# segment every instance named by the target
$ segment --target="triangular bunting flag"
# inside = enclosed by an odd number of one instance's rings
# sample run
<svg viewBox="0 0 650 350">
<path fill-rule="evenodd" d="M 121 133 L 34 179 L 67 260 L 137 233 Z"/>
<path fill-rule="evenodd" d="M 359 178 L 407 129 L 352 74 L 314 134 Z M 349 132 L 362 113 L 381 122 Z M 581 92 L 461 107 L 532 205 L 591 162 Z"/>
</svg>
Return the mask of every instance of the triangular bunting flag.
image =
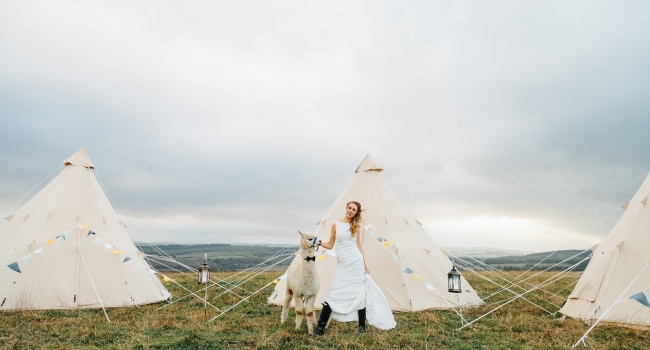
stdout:
<svg viewBox="0 0 650 350">
<path fill-rule="evenodd" d="M 414 272 L 409 268 L 408 267 L 403 271 L 408 274 L 410 274 Z"/>
<path fill-rule="evenodd" d="M 414 282 L 416 278 L 417 279 L 423 279 L 418 275 L 414 275 L 416 276 L 412 277 L 412 282 Z"/>
<path fill-rule="evenodd" d="M 173 280 L 167 277 L 168 276 L 163 276 L 163 281 L 168 282 L 168 281 L 172 281 Z"/>
<path fill-rule="evenodd" d="M 326 256 L 325 255 L 321 255 L 321 256 L 317 258 L 317 260 L 322 261 L 326 259 Z"/>
<path fill-rule="evenodd" d="M 149 275 L 151 276 L 155 274 L 157 272 L 155 270 L 151 269 L 149 269 Z"/>
<path fill-rule="evenodd" d="M 107 243 L 103 246 L 108 249 L 110 249 L 114 247 Z"/>
<path fill-rule="evenodd" d="M 287 277 L 286 274 L 283 274 L 283 275 L 279 277 L 279 279 L 280 281 L 285 280 L 286 280 Z"/>
<path fill-rule="evenodd" d="M 335 253 L 333 252 L 335 251 L 329 250 L 326 253 L 326 255 L 329 255 L 336 258 L 337 257 Z"/>
<path fill-rule="evenodd" d="M 641 291 L 639 292 L 634 294 L 627 299 L 632 299 L 637 301 L 643 305 L 647 307 L 650 307 L 650 304 L 643 291 Z"/>
<path fill-rule="evenodd" d="M 55 241 L 52 239 L 51 239 L 46 242 L 46 246 L 49 245 Z"/>
<path fill-rule="evenodd" d="M 427 290 L 434 290 L 435 288 L 431 285 L 428 283 L 427 283 L 424 285 Z"/>
<path fill-rule="evenodd" d="M 280 280 L 279 282 L 279 279 L 274 280 L 272 283 L 277 284 L 279 284 Z"/>
<path fill-rule="evenodd" d="M 89 227 L 89 225 L 85 225 L 81 227 L 84 229 L 88 229 Z"/>
<path fill-rule="evenodd" d="M 17 262 L 13 262 L 10 264 L 6 266 L 13 270 L 19 273 L 21 273 L 19 266 Z"/>
<path fill-rule="evenodd" d="M 95 232 L 91 230 L 89 230 L 87 234 L 87 236 L 91 235 L 95 235 Z"/>
<path fill-rule="evenodd" d="M 26 265 L 27 264 L 30 262 L 31 262 L 32 256 L 31 258 L 31 254 L 29 255 L 28 255 L 22 258 L 22 259 Z"/>
<path fill-rule="evenodd" d="M 68 231 L 62 235 L 64 239 L 65 240 L 69 239 L 72 234 L 72 231 L 68 230 L 70 231 Z"/>
<path fill-rule="evenodd" d="M 98 237 L 97 236 L 91 244 L 92 245 L 98 244 L 104 241 L 100 238 Z"/>
<path fill-rule="evenodd" d="M 37 254 L 38 254 L 42 252 L 43 251 L 43 247 L 41 247 L 39 248 L 32 253 Z"/>
<path fill-rule="evenodd" d="M 386 241 L 383 237 L 379 237 L 376 239 L 380 242 L 382 242 Z"/>
<path fill-rule="evenodd" d="M 116 249 L 116 250 L 111 253 L 113 254 L 115 254 L 118 255 L 123 253 L 121 251 Z"/>
<path fill-rule="evenodd" d="M 124 260 L 123 261 L 124 264 L 126 262 L 133 259 L 129 256 L 126 256 Z"/>
<path fill-rule="evenodd" d="M 385 248 L 389 248 L 389 247 L 392 242 L 392 240 L 390 240 L 388 241 L 383 244 L 385 247 Z"/>
<path fill-rule="evenodd" d="M 142 267 L 146 266 L 142 264 L 143 263 L 137 262 L 136 266 L 135 264 L 135 269 L 137 269 L 141 267 Z"/>
</svg>

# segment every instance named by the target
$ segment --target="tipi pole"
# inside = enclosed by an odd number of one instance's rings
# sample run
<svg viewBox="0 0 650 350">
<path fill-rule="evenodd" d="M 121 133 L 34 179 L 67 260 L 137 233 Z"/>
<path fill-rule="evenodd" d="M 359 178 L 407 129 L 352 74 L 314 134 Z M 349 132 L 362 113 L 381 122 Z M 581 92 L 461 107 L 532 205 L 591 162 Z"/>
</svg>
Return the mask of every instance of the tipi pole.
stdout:
<svg viewBox="0 0 650 350">
<path fill-rule="evenodd" d="M 93 280 L 86 263 L 82 253 L 79 250 L 79 254 L 85 267 L 92 285 L 95 292 L 98 300 L 101 306 L 105 316 L 109 324 L 110 324 L 110 320 L 108 316 L 105 308 L 97 290 L 94 284 Z"/>
<path fill-rule="evenodd" d="M 650 260 L 634 279 L 621 294 L 616 300 L 598 319 L 572 347 L 573 348 L 577 347 L 581 342 L 586 348 L 585 340 L 587 336 L 595 327 L 601 320 L 615 305 L 621 301 L 621 298 L 641 275 L 650 263 Z"/>
</svg>

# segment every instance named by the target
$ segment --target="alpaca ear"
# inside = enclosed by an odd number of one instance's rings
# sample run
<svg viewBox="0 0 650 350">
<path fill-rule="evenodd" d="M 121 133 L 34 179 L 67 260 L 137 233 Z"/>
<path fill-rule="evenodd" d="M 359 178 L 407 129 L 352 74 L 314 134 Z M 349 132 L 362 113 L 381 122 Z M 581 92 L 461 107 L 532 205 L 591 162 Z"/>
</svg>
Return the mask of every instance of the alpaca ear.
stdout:
<svg viewBox="0 0 650 350">
<path fill-rule="evenodd" d="M 299 230 L 297 230 L 299 234 L 303 237 L 304 237 L 304 234 Z"/>
</svg>

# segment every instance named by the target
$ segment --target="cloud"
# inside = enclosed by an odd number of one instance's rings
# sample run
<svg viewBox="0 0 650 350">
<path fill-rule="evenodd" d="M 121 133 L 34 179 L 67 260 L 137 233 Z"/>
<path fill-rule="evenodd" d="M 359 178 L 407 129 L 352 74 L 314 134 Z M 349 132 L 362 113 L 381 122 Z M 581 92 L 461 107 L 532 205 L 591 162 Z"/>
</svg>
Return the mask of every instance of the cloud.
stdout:
<svg viewBox="0 0 650 350">
<path fill-rule="evenodd" d="M 583 231 L 629 199 L 648 172 L 649 84 L 648 3 L 630 2 L 615 7 L 587 2 L 472 3 L 468 2 L 358 2 L 213 3 L 135 2 L 90 3 L 64 1 L 7 3 L 0 6 L 0 194 L 21 196 L 70 155 L 85 145 L 118 207 L 142 209 L 122 209 L 132 225 L 144 228 L 152 240 L 183 241 L 292 241 L 295 227 L 319 220 L 352 176 L 352 172 L 366 153 L 372 153 L 385 168 L 388 182 L 419 219 L 453 232 L 468 244 L 482 232 L 506 243 L 519 223 L 532 239 L 515 244 L 521 249 L 536 250 L 535 232 L 558 232 L 577 237 L 590 233 L 596 241 L 612 226 L 615 216 L 589 233 Z M 0 197 L 0 213 L 10 207 L 11 197 Z M 183 230 L 189 233 L 178 236 L 163 230 Z M 503 217 L 513 219 L 505 230 Z"/>
</svg>

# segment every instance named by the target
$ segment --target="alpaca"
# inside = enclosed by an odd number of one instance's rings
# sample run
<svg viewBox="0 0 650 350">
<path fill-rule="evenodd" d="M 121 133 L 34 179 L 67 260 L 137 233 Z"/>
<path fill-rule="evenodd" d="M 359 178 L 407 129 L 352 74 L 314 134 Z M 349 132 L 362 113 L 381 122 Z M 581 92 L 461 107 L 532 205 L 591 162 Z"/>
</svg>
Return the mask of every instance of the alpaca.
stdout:
<svg viewBox="0 0 650 350">
<path fill-rule="evenodd" d="M 300 250 L 288 268 L 287 275 L 285 299 L 283 305 L 281 317 L 281 324 L 287 320 L 289 306 L 292 297 L 294 298 L 296 315 L 296 330 L 300 330 L 302 321 L 303 311 L 306 311 L 307 324 L 309 334 L 313 334 L 313 327 L 317 322 L 314 313 L 314 304 L 316 296 L 320 288 L 320 280 L 315 265 L 315 251 L 322 243 L 313 233 L 297 231 L 301 235 L 300 244 Z"/>
</svg>

